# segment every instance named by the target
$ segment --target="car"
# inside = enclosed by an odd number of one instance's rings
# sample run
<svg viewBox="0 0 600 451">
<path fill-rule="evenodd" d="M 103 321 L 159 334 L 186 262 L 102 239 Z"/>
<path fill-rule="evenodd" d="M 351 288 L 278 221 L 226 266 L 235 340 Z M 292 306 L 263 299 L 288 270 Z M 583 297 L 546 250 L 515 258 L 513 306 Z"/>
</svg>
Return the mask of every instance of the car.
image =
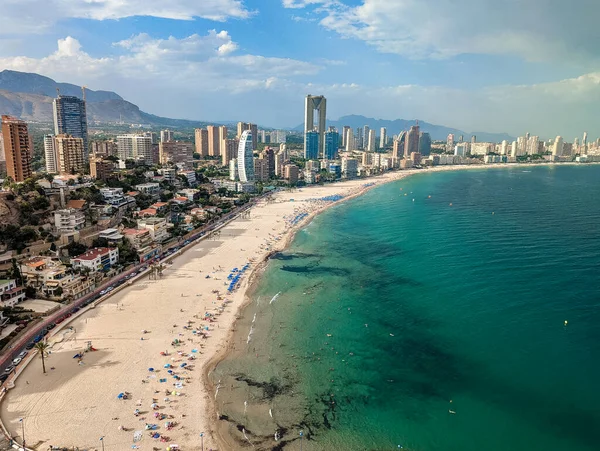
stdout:
<svg viewBox="0 0 600 451">
<path fill-rule="evenodd" d="M 106 290 L 103 290 L 99 292 L 100 296 L 102 296 L 106 294 Z"/>
<path fill-rule="evenodd" d="M 43 335 L 41 334 L 37 336 L 36 336 L 33 341 L 34 343 L 38 343 L 39 342 L 43 339 Z"/>
<path fill-rule="evenodd" d="M 7 380 L 9 376 L 8 374 L 3 374 L 1 375 L 0 376 L 0 382 L 3 382 Z"/>
<path fill-rule="evenodd" d="M 26 345 L 26 350 L 31 350 L 35 345 L 35 343 L 31 342 Z"/>
<path fill-rule="evenodd" d="M 65 320 L 65 318 L 63 317 L 56 320 L 57 325 L 58 324 L 59 324 Z"/>
<path fill-rule="evenodd" d="M 18 357 L 16 358 L 12 361 L 13 366 L 14 365 L 17 366 L 22 360 L 23 359 Z"/>
<path fill-rule="evenodd" d="M 11 365 L 5 369 L 3 374 L 9 375 L 14 369 L 14 367 L 15 366 Z"/>
<path fill-rule="evenodd" d="M 23 351 L 17 356 L 22 359 L 28 354 L 28 351 Z"/>
</svg>

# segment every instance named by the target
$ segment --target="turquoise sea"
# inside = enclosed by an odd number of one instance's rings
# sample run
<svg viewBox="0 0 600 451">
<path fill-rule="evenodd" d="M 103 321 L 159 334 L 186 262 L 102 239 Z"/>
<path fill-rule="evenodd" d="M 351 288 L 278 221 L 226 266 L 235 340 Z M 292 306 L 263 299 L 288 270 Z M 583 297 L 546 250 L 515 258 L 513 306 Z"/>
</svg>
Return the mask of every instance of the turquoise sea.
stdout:
<svg viewBox="0 0 600 451">
<path fill-rule="evenodd" d="M 298 233 L 291 247 L 271 260 L 236 328 L 235 351 L 214 370 L 212 380 L 221 387 L 216 401 L 223 431 L 231 437 L 230 448 L 305 450 L 390 450 L 399 448 L 423 451 L 524 451 L 554 449 L 577 451 L 600 450 L 600 166 L 542 166 L 419 174 L 375 189 L 362 196 L 331 208 Z"/>
</svg>

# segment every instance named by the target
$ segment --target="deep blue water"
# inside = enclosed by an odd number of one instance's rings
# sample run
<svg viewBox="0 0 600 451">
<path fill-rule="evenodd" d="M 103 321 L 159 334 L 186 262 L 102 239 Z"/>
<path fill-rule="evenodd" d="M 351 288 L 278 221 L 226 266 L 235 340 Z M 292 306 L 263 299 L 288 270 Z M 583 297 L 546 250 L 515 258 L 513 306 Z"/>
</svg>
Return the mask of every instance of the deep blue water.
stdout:
<svg viewBox="0 0 600 451">
<path fill-rule="evenodd" d="M 219 371 L 238 371 L 241 364 L 256 378 L 276 377 L 292 386 L 293 392 L 268 400 L 278 427 L 284 426 L 291 441 L 300 429 L 304 431 L 303 450 L 405 449 L 429 451 L 452 451 L 564 449 L 581 451 L 600 450 L 600 167 L 563 166 L 459 171 L 418 175 L 374 189 L 365 195 L 329 210 L 299 233 L 290 249 L 272 261 L 254 296 L 269 300 L 277 291 L 282 293 L 272 305 L 264 302 L 247 313 L 257 313 L 268 325 L 256 333 L 256 340 L 265 347 L 264 359 L 225 361 Z M 244 420 L 256 429 L 265 411 L 258 407 Z M 299 449 L 299 440 L 292 441 L 283 449 Z M 273 426 L 260 424 L 261 431 Z"/>
</svg>

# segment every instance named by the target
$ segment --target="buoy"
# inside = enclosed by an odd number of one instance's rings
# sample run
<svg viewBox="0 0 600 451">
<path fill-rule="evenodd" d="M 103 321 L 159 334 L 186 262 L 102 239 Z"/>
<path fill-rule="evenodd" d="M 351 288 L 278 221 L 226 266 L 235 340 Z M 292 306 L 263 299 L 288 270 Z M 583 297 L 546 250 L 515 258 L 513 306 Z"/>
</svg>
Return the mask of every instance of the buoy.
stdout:
<svg viewBox="0 0 600 451">
<path fill-rule="evenodd" d="M 496 214 L 494 213 L 496 212 L 492 212 L 492 215 Z"/>
<path fill-rule="evenodd" d="M 428 198 L 431 198 L 431 195 L 429 195 Z"/>
<path fill-rule="evenodd" d="M 450 202 L 449 206 L 453 206 L 452 202 L 451 204 Z"/>
<path fill-rule="evenodd" d="M 568 322 L 566 319 L 564 322 L 565 327 L 566 325 L 567 327 Z"/>
<path fill-rule="evenodd" d="M 415 200 L 413 197 L 412 201 L 414 202 Z"/>
</svg>

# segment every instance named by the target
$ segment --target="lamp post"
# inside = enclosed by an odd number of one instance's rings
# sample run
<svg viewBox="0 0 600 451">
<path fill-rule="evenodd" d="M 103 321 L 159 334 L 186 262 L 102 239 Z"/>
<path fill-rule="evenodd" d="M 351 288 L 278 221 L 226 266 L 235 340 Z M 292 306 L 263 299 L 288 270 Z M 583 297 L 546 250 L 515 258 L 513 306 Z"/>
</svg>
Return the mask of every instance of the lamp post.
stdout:
<svg viewBox="0 0 600 451">
<path fill-rule="evenodd" d="M 302 451 L 303 439 L 303 434 L 304 436 L 302 429 L 299 433 L 300 439 L 300 451 Z"/>
<path fill-rule="evenodd" d="M 26 444 L 25 436 L 24 425 L 24 418 L 20 418 L 19 421 L 21 422 L 22 430 L 22 440 L 23 450 L 25 450 Z"/>
<path fill-rule="evenodd" d="M 100 440 L 102 447 L 102 451 L 104 451 L 104 440 L 103 442 L 104 436 L 103 436 L 98 440 Z"/>
<path fill-rule="evenodd" d="M 203 441 L 204 433 L 202 433 L 204 432 L 200 433 L 201 441 L 201 450 L 204 451 Z"/>
</svg>

